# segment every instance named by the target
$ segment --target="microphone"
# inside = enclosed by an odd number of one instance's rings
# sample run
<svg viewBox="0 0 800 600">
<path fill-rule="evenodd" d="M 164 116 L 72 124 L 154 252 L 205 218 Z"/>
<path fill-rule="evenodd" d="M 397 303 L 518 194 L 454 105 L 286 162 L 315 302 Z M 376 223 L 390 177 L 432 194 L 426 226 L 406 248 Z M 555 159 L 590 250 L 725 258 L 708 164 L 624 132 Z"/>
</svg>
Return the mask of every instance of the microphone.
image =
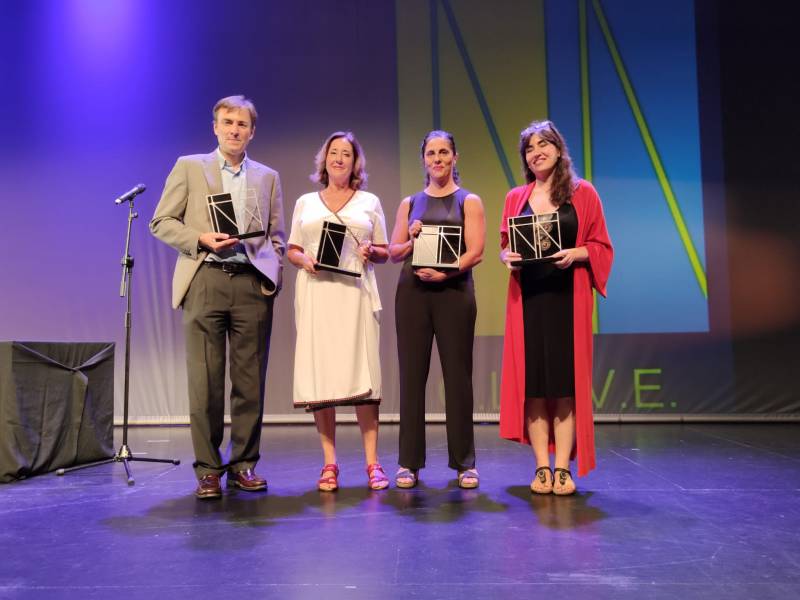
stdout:
<svg viewBox="0 0 800 600">
<path fill-rule="evenodd" d="M 136 196 L 140 194 L 146 190 L 146 186 L 140 183 L 130 190 L 116 199 L 114 203 L 118 205 L 131 200 Z"/>
</svg>

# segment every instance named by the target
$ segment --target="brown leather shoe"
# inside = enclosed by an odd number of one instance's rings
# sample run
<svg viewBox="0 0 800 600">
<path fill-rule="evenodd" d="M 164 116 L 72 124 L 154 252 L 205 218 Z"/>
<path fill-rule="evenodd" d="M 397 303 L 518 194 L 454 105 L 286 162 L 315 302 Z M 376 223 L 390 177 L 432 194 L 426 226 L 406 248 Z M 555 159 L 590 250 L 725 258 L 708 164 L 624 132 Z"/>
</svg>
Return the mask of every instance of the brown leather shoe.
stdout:
<svg viewBox="0 0 800 600">
<path fill-rule="evenodd" d="M 227 480 L 228 487 L 235 487 L 247 491 L 259 491 L 267 489 L 267 481 L 256 474 L 252 468 L 249 468 L 244 470 L 233 472 L 228 471 Z"/>
<path fill-rule="evenodd" d="M 220 476 L 215 474 L 207 474 L 199 479 L 195 494 L 198 499 L 214 499 L 222 497 L 222 491 L 220 481 Z"/>
</svg>

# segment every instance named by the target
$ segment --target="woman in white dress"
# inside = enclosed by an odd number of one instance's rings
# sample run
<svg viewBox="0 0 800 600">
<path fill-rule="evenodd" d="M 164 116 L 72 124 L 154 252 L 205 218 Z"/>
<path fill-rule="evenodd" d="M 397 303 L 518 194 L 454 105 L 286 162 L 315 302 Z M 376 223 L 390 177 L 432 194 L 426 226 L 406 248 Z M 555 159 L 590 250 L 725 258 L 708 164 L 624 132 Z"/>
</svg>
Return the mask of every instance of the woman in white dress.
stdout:
<svg viewBox="0 0 800 600">
<path fill-rule="evenodd" d="M 316 156 L 316 172 L 311 178 L 322 186 L 319 191 L 302 195 L 296 202 L 289 241 L 288 259 L 298 270 L 295 293 L 296 341 L 294 375 L 294 405 L 313 412 L 324 455 L 324 464 L 318 482 L 318 490 L 333 491 L 338 488 L 338 467 L 335 448 L 336 406 L 354 405 L 365 450 L 369 487 L 376 490 L 385 489 L 389 482 L 378 460 L 377 448 L 379 403 L 381 398 L 381 378 L 379 356 L 379 321 L 381 305 L 372 263 L 385 263 L 388 258 L 388 241 L 383 211 L 378 197 L 364 190 L 367 178 L 363 150 L 352 132 L 335 132 L 328 137 Z M 316 261 L 325 223 L 346 227 L 339 266 L 358 275 L 354 276 L 325 269 Z"/>
</svg>

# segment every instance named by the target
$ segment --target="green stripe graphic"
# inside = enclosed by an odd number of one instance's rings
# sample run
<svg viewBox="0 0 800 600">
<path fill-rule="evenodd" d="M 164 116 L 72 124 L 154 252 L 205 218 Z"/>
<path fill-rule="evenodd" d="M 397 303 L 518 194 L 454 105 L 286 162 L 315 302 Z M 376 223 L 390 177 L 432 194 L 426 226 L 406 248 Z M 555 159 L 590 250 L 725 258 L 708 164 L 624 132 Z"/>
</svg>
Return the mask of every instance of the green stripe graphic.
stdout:
<svg viewBox="0 0 800 600">
<path fill-rule="evenodd" d="M 594 10 L 607 45 L 643 141 L 668 205 L 668 207 L 690 262 L 699 286 L 704 297 L 708 297 L 706 273 L 698 255 L 671 187 L 658 152 L 655 145 L 619 52 L 603 11 L 599 0 L 592 0 Z"/>
</svg>

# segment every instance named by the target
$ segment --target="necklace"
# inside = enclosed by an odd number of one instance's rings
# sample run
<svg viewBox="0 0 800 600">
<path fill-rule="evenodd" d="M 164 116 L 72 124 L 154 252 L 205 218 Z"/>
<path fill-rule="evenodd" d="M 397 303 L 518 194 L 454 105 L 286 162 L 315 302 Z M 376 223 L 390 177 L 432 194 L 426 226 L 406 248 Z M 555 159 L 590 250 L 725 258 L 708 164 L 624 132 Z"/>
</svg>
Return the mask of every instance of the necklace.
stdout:
<svg viewBox="0 0 800 600">
<path fill-rule="evenodd" d="M 331 212 L 335 214 L 342 210 L 349 202 L 355 194 L 357 190 L 350 189 L 349 193 L 345 199 L 338 208 L 334 209 L 328 203 L 325 198 L 323 194 L 323 190 L 319 191 L 318 194 L 324 206 Z M 329 193 L 329 197 L 330 196 L 334 195 Z"/>
<path fill-rule="evenodd" d="M 361 245 L 361 240 L 357 237 L 349 226 L 345 222 L 338 213 L 346 206 L 356 193 L 353 189 L 345 201 L 338 209 L 334 210 L 328 205 L 321 191 L 317 192 L 321 201 L 327 210 L 332 213 L 335 218 L 343 225 L 344 225 L 347 231 L 355 241 L 357 246 Z"/>
</svg>

